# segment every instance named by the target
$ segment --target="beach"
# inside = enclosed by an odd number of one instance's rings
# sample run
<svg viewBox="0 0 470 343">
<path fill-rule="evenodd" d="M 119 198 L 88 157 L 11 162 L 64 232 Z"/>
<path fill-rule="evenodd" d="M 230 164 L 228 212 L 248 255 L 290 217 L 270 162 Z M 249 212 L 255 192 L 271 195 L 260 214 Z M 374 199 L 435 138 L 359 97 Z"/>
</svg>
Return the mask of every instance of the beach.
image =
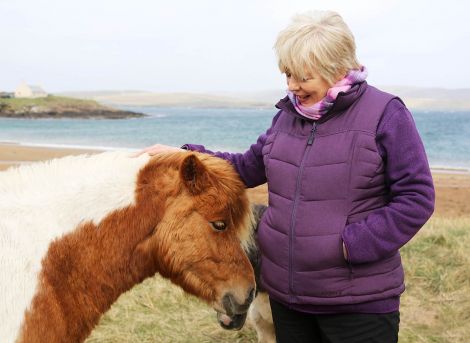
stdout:
<svg viewBox="0 0 470 343">
<path fill-rule="evenodd" d="M 467 171 L 447 169 L 435 169 L 433 173 L 436 191 L 436 206 L 434 216 L 445 217 L 464 217 L 470 215 L 470 173 Z M 28 163 L 71 155 L 75 155 L 87 153 L 98 153 L 100 150 L 59 147 L 32 146 L 10 143 L 0 143 L 0 171 L 16 165 Z M 249 190 L 249 196 L 252 202 L 261 203 L 267 203 L 267 185 L 263 185 Z"/>
</svg>

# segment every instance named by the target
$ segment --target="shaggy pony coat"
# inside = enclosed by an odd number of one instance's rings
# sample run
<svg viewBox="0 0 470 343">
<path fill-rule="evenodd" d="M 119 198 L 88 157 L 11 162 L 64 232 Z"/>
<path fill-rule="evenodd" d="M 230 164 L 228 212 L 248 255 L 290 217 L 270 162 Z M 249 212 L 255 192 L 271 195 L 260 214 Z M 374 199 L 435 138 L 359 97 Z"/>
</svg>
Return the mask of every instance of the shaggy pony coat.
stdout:
<svg viewBox="0 0 470 343">
<path fill-rule="evenodd" d="M 243 184 L 231 166 L 225 161 L 205 155 L 185 152 L 160 155 L 154 158 L 144 155 L 137 158 L 129 158 L 128 153 L 112 152 L 89 156 L 85 155 L 70 157 L 19 167 L 0 173 L 0 263 L 2 274 L 0 281 L 0 335 L 2 342 L 81 342 L 87 337 L 102 315 L 121 294 L 158 272 L 191 293 L 206 301 L 218 311 L 233 315 L 246 312 L 253 297 L 255 284 L 253 270 L 245 253 L 251 243 L 249 207 Z"/>
</svg>

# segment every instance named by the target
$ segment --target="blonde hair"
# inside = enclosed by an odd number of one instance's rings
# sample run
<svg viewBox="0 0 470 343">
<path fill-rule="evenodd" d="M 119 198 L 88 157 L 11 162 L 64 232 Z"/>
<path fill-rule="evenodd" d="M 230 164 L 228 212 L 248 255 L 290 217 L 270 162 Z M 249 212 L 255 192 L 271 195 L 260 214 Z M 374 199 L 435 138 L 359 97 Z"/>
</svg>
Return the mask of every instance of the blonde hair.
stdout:
<svg viewBox="0 0 470 343">
<path fill-rule="evenodd" d="M 331 85 L 346 74 L 350 69 L 359 69 L 361 66 L 356 57 L 356 47 L 354 37 L 348 26 L 337 12 L 330 11 L 314 11 L 295 15 L 287 28 L 280 32 L 274 46 L 278 59 L 278 66 L 282 73 L 289 73 L 297 80 L 302 80 L 308 72 L 314 70 L 318 73 Z"/>
</svg>

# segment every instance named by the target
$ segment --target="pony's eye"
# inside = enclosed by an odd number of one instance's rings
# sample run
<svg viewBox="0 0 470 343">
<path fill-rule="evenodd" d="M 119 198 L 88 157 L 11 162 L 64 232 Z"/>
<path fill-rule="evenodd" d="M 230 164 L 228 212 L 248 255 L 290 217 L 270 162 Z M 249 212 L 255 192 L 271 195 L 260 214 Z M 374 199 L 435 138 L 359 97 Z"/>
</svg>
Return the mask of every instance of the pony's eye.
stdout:
<svg viewBox="0 0 470 343">
<path fill-rule="evenodd" d="M 214 230 L 218 231 L 222 231 L 226 229 L 226 225 L 225 222 L 221 221 L 213 221 L 215 222 L 210 222 L 210 223 Z"/>
</svg>

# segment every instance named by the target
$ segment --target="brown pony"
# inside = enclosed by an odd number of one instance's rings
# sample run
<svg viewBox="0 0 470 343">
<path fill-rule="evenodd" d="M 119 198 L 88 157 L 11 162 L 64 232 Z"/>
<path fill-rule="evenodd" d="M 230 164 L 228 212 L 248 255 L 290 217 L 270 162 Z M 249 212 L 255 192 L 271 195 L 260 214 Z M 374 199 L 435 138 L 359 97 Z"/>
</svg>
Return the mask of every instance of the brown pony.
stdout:
<svg viewBox="0 0 470 343">
<path fill-rule="evenodd" d="M 6 239 L 0 241 L 0 265 L 7 265 L 6 272 L 0 282 L 0 289 L 7 289 L 0 303 L 0 319 L 5 326 L 0 331 L 2 340 L 22 342 L 81 342 L 87 337 L 100 318 L 120 295 L 145 279 L 159 273 L 192 294 L 206 301 L 218 312 L 233 316 L 246 313 L 254 296 L 255 284 L 253 269 L 245 253 L 251 243 L 250 221 L 251 213 L 243 184 L 231 166 L 223 160 L 205 155 L 185 152 L 135 158 L 128 157 L 126 153 L 113 152 L 89 156 L 77 156 L 26 166 L 0 173 L 0 190 L 6 197 L 0 201 L 0 232 Z M 39 201 L 18 201 L 24 195 L 34 198 L 40 193 Z M 20 248 L 22 257 L 17 259 L 10 256 Z M 9 279 L 7 273 L 14 273 L 22 277 Z"/>
</svg>

